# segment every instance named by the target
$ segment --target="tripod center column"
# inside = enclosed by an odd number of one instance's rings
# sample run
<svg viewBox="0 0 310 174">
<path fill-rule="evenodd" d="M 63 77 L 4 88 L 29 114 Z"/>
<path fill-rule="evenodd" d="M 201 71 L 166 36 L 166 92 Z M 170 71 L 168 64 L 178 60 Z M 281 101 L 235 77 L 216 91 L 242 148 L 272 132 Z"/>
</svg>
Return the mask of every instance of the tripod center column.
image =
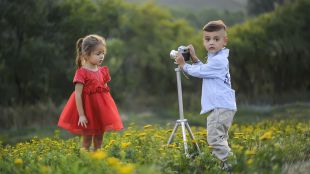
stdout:
<svg viewBox="0 0 310 174">
<path fill-rule="evenodd" d="M 180 121 L 181 120 L 183 120 L 184 119 L 183 106 L 182 92 L 181 79 L 180 71 L 181 71 L 179 67 L 177 68 L 175 68 L 177 80 L 177 84 L 178 96 L 179 112 Z"/>
</svg>

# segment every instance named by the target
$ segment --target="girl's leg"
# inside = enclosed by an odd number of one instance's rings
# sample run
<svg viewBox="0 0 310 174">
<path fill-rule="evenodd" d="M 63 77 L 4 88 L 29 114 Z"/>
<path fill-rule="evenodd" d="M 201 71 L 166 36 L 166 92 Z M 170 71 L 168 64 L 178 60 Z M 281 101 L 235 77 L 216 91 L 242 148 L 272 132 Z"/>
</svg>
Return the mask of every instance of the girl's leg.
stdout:
<svg viewBox="0 0 310 174">
<path fill-rule="evenodd" d="M 88 134 L 87 136 L 83 136 L 83 138 L 82 147 L 88 151 L 89 151 L 89 149 L 91 145 L 92 136 L 91 135 L 89 136 Z"/>
<path fill-rule="evenodd" d="M 101 148 L 103 137 L 103 132 L 102 134 L 94 135 L 93 141 L 94 145 L 94 151 L 96 151 L 96 150 Z"/>
</svg>

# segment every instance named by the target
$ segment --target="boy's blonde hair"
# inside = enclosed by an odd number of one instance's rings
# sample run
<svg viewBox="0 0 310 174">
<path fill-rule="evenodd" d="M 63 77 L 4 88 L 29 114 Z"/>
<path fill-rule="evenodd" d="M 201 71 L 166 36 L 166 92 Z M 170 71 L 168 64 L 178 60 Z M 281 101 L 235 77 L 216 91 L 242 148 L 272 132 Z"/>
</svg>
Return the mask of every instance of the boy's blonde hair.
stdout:
<svg viewBox="0 0 310 174">
<path fill-rule="evenodd" d="M 211 32 L 218 31 L 223 29 L 226 32 L 227 27 L 223 21 L 221 20 L 217 20 L 215 21 L 211 21 L 206 24 L 203 28 L 203 31 Z"/>
</svg>

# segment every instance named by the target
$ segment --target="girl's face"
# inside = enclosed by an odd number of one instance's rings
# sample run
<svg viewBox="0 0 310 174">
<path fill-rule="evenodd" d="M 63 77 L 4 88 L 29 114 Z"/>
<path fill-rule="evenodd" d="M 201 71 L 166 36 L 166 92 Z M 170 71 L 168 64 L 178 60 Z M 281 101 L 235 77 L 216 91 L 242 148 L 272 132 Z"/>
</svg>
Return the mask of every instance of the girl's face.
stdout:
<svg viewBox="0 0 310 174">
<path fill-rule="evenodd" d="M 210 32 L 204 31 L 203 40 L 204 46 L 206 50 L 210 53 L 215 53 L 222 49 L 222 48 L 226 46 L 227 42 L 227 37 L 224 30 L 222 30 L 218 31 Z"/>
<path fill-rule="evenodd" d="M 92 51 L 90 55 L 86 57 L 85 61 L 87 62 L 85 63 L 88 63 L 92 65 L 97 65 L 99 66 L 103 62 L 105 54 L 105 48 L 103 44 L 98 44 L 100 45 L 97 45 L 95 49 Z"/>
</svg>

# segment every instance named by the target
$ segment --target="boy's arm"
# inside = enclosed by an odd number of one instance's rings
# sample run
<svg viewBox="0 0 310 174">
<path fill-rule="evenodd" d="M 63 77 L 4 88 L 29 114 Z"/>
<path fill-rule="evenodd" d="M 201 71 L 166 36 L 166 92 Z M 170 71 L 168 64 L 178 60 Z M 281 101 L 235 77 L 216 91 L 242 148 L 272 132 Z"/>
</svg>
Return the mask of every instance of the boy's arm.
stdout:
<svg viewBox="0 0 310 174">
<path fill-rule="evenodd" d="M 79 125 L 80 125 L 84 127 L 87 127 L 87 120 L 84 112 L 82 98 L 83 84 L 81 83 L 76 83 L 75 88 L 75 96 L 76 104 L 79 116 L 78 126 Z"/>
<path fill-rule="evenodd" d="M 222 77 L 220 76 L 225 68 L 226 68 L 224 62 L 222 62 L 216 59 L 215 59 L 210 61 L 206 64 L 204 64 L 201 62 L 200 61 L 191 65 L 186 63 L 187 64 L 184 64 L 182 68 L 183 68 L 184 72 L 185 72 L 190 75 L 199 78 L 211 78 Z"/>
<path fill-rule="evenodd" d="M 175 60 L 175 64 L 178 64 L 179 65 L 182 70 L 184 68 L 182 67 L 186 64 L 187 64 L 184 59 L 183 55 L 181 53 L 177 53 L 177 56 Z M 203 64 L 196 55 L 195 57 L 191 57 L 192 59 L 193 64 L 191 65 L 199 65 Z"/>
</svg>

